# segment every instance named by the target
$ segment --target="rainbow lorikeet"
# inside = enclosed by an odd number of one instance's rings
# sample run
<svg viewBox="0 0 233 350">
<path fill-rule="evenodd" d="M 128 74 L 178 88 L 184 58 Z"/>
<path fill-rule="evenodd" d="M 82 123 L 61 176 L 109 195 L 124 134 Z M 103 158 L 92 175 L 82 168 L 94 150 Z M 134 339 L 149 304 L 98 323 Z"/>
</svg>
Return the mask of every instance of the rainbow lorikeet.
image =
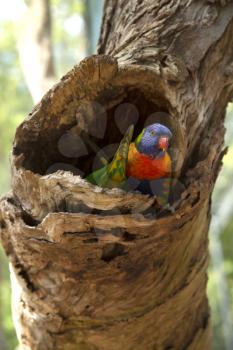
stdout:
<svg viewBox="0 0 233 350">
<path fill-rule="evenodd" d="M 111 188 L 115 187 L 130 190 L 138 190 L 144 193 L 157 194 L 158 189 L 155 187 L 164 187 L 164 180 L 162 183 L 160 179 L 169 179 L 171 172 L 171 159 L 167 151 L 169 146 L 169 142 L 172 136 L 171 131 L 165 126 L 158 123 L 150 125 L 143 129 L 141 133 L 136 138 L 134 142 L 131 142 L 134 129 L 133 125 L 129 127 L 118 148 L 111 162 L 104 161 L 106 165 L 90 174 L 86 179 L 90 182 L 99 186 Z M 170 184 L 170 181 L 165 181 L 166 185 L 161 194 L 167 193 L 169 189 L 167 188 Z"/>
</svg>

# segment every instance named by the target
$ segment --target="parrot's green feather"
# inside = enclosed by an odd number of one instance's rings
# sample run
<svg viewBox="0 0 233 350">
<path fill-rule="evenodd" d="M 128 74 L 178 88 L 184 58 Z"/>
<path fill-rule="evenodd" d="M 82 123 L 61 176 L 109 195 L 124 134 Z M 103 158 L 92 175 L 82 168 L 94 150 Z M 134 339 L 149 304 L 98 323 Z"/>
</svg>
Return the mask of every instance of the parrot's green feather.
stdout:
<svg viewBox="0 0 233 350">
<path fill-rule="evenodd" d="M 128 158 L 129 146 L 131 142 L 133 134 L 134 128 L 132 124 L 128 129 L 119 146 L 115 154 L 113 159 L 110 163 L 99 169 L 95 171 L 86 177 L 87 180 L 93 184 L 103 187 L 113 188 L 114 186 L 119 188 L 123 186 L 126 179 L 126 169 Z"/>
<path fill-rule="evenodd" d="M 144 130 L 143 128 L 140 134 L 139 134 L 135 140 L 135 145 L 137 146 L 140 142 L 145 131 L 145 127 Z"/>
</svg>

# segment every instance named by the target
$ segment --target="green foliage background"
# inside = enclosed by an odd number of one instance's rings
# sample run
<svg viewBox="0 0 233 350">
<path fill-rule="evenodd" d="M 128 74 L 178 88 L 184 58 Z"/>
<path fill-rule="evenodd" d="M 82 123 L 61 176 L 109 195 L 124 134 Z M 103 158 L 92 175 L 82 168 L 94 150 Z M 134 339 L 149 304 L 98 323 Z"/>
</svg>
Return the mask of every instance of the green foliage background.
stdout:
<svg viewBox="0 0 233 350">
<path fill-rule="evenodd" d="M 17 125 L 25 118 L 32 108 L 33 103 L 25 83 L 24 79 L 20 66 L 17 49 L 17 23 L 7 20 L 1 22 L 0 33 L 0 102 L 0 195 L 4 195 L 10 189 L 10 173 L 9 158 L 11 146 Z M 71 0 L 67 3 L 60 0 L 52 0 L 53 18 L 53 35 L 57 75 L 61 76 L 82 58 L 84 57 L 87 51 L 87 39 L 83 20 L 86 9 L 83 1 Z M 8 267 L 7 261 L 0 247 L 0 329 L 4 334 L 10 350 L 15 349 L 17 342 L 11 316 L 10 297 L 10 287 Z M 233 108 L 231 104 L 228 109 L 226 124 L 227 129 L 226 142 L 229 146 L 229 151 L 224 160 L 224 166 L 217 183 L 213 198 L 213 213 L 218 212 L 221 201 L 224 201 L 224 197 L 232 186 L 233 172 Z M 214 350 L 230 350 L 225 346 L 226 341 L 223 329 L 224 324 L 220 312 L 221 299 L 219 297 L 219 287 L 221 290 L 219 272 L 211 263 L 209 271 L 209 283 L 208 290 L 212 311 L 212 315 L 214 330 Z M 229 309 L 229 314 L 233 319 L 233 219 L 231 216 L 228 221 L 224 223 L 220 237 L 224 258 L 221 262 L 227 281 L 229 298 L 230 302 Z M 80 20 L 80 28 L 78 32 L 73 32 L 67 29 L 66 23 L 70 23 Z M 99 21 L 96 21 L 94 29 L 98 30 Z M 210 239 L 212 239 L 212 235 L 210 231 Z M 233 197 L 232 202 L 228 205 L 233 205 Z"/>
</svg>

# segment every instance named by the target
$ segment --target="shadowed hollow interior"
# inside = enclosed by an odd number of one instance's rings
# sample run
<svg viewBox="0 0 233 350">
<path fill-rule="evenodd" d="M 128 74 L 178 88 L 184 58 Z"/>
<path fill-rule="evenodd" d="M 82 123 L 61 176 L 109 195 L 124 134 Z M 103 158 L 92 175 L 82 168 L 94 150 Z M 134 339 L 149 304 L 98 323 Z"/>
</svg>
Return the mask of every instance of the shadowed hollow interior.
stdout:
<svg viewBox="0 0 233 350">
<path fill-rule="evenodd" d="M 46 128 L 43 128 L 43 124 L 40 119 L 31 124 L 31 128 L 37 128 L 37 130 L 28 130 L 28 134 L 24 133 L 23 137 L 17 137 L 14 146 L 13 154 L 16 155 L 24 154 L 22 165 L 25 168 L 41 175 L 47 174 L 59 170 L 70 170 L 75 174 L 88 175 L 95 168 L 101 166 L 99 159 L 96 155 L 97 150 L 90 146 L 82 136 L 82 129 L 94 145 L 96 145 L 98 150 L 103 150 L 105 155 L 111 157 L 114 153 L 129 125 L 133 123 L 135 128 L 133 137 L 137 136 L 144 126 L 148 125 L 155 122 L 159 122 L 169 127 L 173 134 L 172 142 L 171 146 L 177 145 L 180 139 L 175 128 L 175 119 L 169 114 L 170 108 L 168 101 L 158 94 L 147 89 L 140 89 L 131 86 L 111 88 L 100 92 L 94 101 L 84 101 L 81 105 L 79 101 L 72 100 L 67 107 L 66 113 L 69 117 L 68 123 L 62 124 L 62 115 L 52 116 L 46 116 Z M 35 118 L 38 116 L 34 115 L 30 118 Z M 21 125 L 18 132 L 22 129 Z M 37 136 L 32 137 L 33 133 Z"/>
</svg>

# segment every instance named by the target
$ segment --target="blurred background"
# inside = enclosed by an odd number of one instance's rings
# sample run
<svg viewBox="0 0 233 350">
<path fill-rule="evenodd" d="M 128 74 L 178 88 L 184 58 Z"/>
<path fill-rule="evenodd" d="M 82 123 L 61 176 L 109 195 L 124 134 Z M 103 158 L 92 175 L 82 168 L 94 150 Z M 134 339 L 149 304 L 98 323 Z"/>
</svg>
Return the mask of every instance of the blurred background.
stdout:
<svg viewBox="0 0 233 350">
<path fill-rule="evenodd" d="M 57 0 L 8 0 L 1 9 L 0 14 L 0 144 L 0 196 L 8 192 L 10 187 L 10 173 L 9 158 L 13 137 L 17 126 L 31 110 L 34 104 L 39 101 L 46 90 L 84 57 L 95 52 L 101 22 L 102 10 L 102 0 L 71 0 L 67 1 Z M 229 104 L 226 121 L 226 144 L 230 148 L 224 159 L 224 164 L 213 195 L 212 222 L 210 230 L 210 248 L 211 260 L 209 271 L 208 293 L 212 312 L 212 319 L 214 335 L 213 350 L 233 350 L 233 202 L 233 105 Z M 14 350 L 17 346 L 17 341 L 11 317 L 11 295 L 8 266 L 6 258 L 0 246 L 0 350 Z"/>
</svg>

